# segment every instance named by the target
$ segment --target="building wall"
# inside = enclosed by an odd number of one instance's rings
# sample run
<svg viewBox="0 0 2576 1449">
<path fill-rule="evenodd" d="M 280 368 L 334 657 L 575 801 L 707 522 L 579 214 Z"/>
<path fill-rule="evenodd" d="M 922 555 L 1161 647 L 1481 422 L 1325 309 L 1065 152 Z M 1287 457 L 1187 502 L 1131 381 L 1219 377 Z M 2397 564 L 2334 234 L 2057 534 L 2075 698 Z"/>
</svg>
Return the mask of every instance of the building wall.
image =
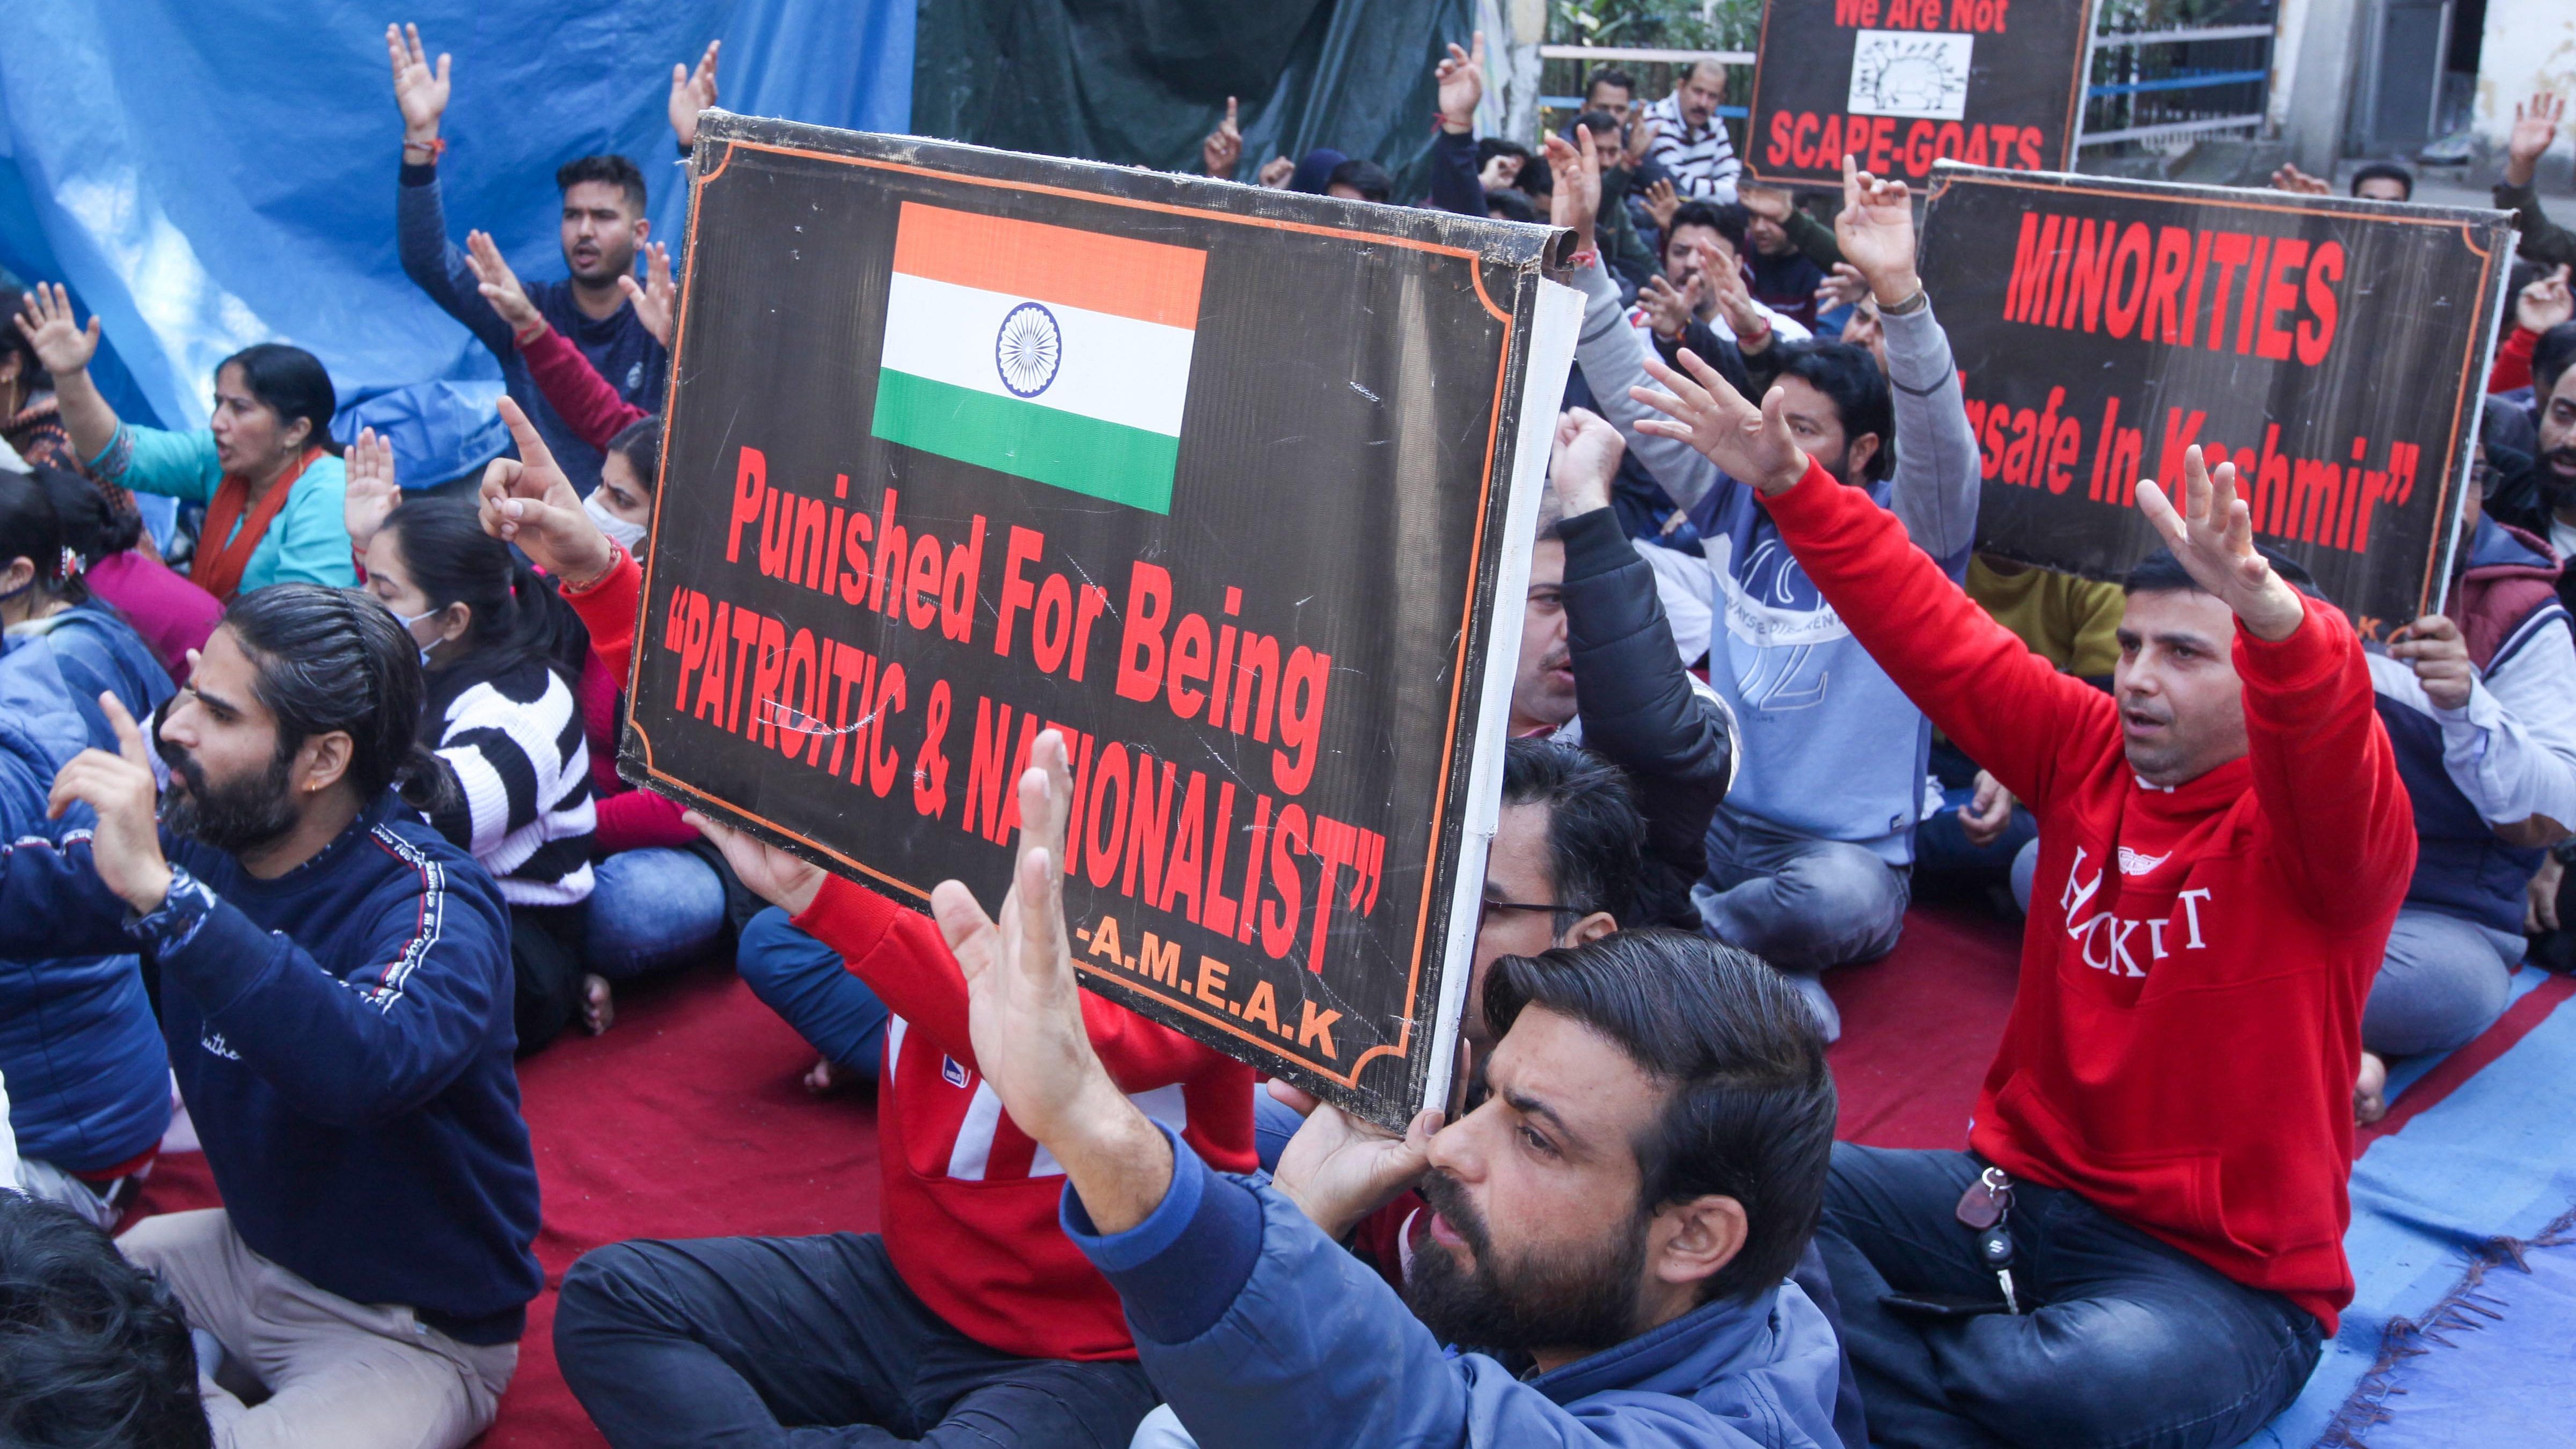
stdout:
<svg viewBox="0 0 2576 1449">
<path fill-rule="evenodd" d="M 2565 188 L 2571 175 L 2571 157 L 2576 157 L 2576 4 L 2566 0 L 2489 0 L 2481 54 L 2474 117 L 2480 139 L 2493 147 L 2499 161 L 2514 120 L 2516 104 L 2526 102 L 2536 90 L 2549 90 L 2570 101 L 2570 113 L 2540 171 L 2543 188 Z"/>
<path fill-rule="evenodd" d="M 2343 135 L 2363 21 L 2370 7 L 2367 0 L 2284 0 L 2279 17 L 2269 112 L 2273 130 L 2287 147 L 2290 161 L 2312 174 L 2331 175 L 2343 148 Z"/>
</svg>

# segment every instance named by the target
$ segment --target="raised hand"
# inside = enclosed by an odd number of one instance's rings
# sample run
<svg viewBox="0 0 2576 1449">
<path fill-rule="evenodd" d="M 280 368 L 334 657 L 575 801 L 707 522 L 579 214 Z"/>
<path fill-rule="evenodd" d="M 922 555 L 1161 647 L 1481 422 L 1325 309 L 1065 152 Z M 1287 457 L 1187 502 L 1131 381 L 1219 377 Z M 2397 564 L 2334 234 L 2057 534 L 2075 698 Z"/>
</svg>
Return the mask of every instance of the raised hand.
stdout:
<svg viewBox="0 0 2576 1449">
<path fill-rule="evenodd" d="M 1623 150 L 1626 166 L 1632 171 L 1644 162 L 1659 134 L 1659 124 L 1653 116 L 1639 112 L 1632 112 L 1633 118 L 1628 128 Z M 1668 194 L 1672 190 L 1670 183 L 1663 183 Z"/>
<path fill-rule="evenodd" d="M 1661 273 L 1649 277 L 1638 293 L 1638 304 L 1645 312 L 1653 329 L 1658 335 L 1676 340 L 1682 337 L 1690 323 L 1696 316 L 1696 308 L 1705 284 L 1702 277 L 1696 274 L 1677 288 Z"/>
<path fill-rule="evenodd" d="M 1820 312 L 1858 303 L 1870 290 L 1867 280 L 1856 267 L 1847 262 L 1837 262 L 1814 294 Z"/>
<path fill-rule="evenodd" d="M 1486 159 L 1479 176 L 1480 185 L 1487 191 L 1508 189 L 1515 183 L 1523 165 L 1523 157 L 1507 152 L 1498 152 Z"/>
<path fill-rule="evenodd" d="M 1283 1150 L 1272 1183 L 1332 1238 L 1339 1239 L 1370 1214 L 1418 1182 L 1428 1167 L 1429 1140 L 1441 1125 L 1442 1115 L 1436 1108 L 1420 1111 L 1400 1138 L 1274 1080 L 1268 1089 L 1274 1098 L 1299 1109 L 1306 1121 Z"/>
<path fill-rule="evenodd" d="M 1545 155 L 1554 177 L 1551 206 L 1553 224 L 1575 231 L 1579 250 L 1597 250 L 1595 231 L 1601 186 L 1597 154 L 1587 127 L 1577 126 L 1571 145 L 1561 134 L 1551 133 L 1544 140 Z"/>
<path fill-rule="evenodd" d="M 2137 492 L 2139 506 L 2193 579 L 2205 590 L 2229 605 L 2250 632 L 2271 643 L 2288 638 L 2303 623 L 2305 608 L 2298 591 L 2279 577 L 2254 546 L 2248 504 L 2237 496 L 2235 464 L 2222 463 L 2213 476 L 2197 443 L 2185 452 L 2186 493 L 2179 510 L 2153 479 L 2140 481 Z"/>
<path fill-rule="evenodd" d="M 478 492 L 478 519 L 487 535 L 518 547 L 537 565 L 575 589 L 595 583 L 616 563 L 617 550 L 583 509 L 582 500 L 516 402 L 504 396 L 498 411 L 514 437 L 521 457 L 490 462 Z"/>
<path fill-rule="evenodd" d="M 1616 428 L 1589 410 L 1577 407 L 1561 412 L 1548 478 L 1565 516 L 1571 517 L 1611 506 L 1612 488 L 1624 451 L 1624 441 Z"/>
<path fill-rule="evenodd" d="M 1475 113 L 1482 99 L 1484 84 L 1485 42 L 1483 32 L 1477 31 L 1472 34 L 1472 51 L 1451 43 L 1447 47 L 1447 55 L 1435 68 L 1438 108 L 1443 129 L 1453 134 L 1463 134 L 1473 128 Z"/>
<path fill-rule="evenodd" d="M 362 430 L 345 455 L 346 488 L 344 499 L 344 524 L 354 549 L 363 554 L 386 517 L 400 501 L 392 444 L 369 427 Z"/>
<path fill-rule="evenodd" d="M 1270 189 L 1284 189 L 1293 177 L 1297 162 L 1284 156 L 1278 156 L 1263 165 L 1257 175 L 1258 185 Z"/>
<path fill-rule="evenodd" d="M 450 97 L 450 56 L 441 52 L 433 68 L 428 59 L 416 25 L 389 25 L 386 34 L 395 97 L 404 123 L 404 142 L 421 147 L 435 140 Z"/>
<path fill-rule="evenodd" d="M 1049 729 L 1033 744 L 1029 769 L 1014 783 L 1022 818 L 1011 879 L 997 920 L 988 916 L 961 882 L 943 882 L 934 890 L 933 911 L 966 979 L 970 1002 L 970 1035 L 980 1066 L 1014 1121 L 1042 1143 L 1078 1126 L 1067 1117 L 1083 1100 L 1110 1086 L 1082 1020 L 1078 978 L 1073 968 L 1062 904 L 1061 854 L 1071 786 L 1061 735 Z"/>
<path fill-rule="evenodd" d="M 716 105 L 718 97 L 717 72 L 721 40 L 710 42 L 693 72 L 686 65 L 674 64 L 667 106 L 669 121 L 680 149 L 685 151 L 693 147 L 700 112 Z"/>
<path fill-rule="evenodd" d="M 548 325 L 525 291 L 489 234 L 478 229 L 468 233 L 467 263 L 478 279 L 478 289 L 517 336 L 527 336 Z"/>
<path fill-rule="evenodd" d="M 1202 163 L 1205 174 L 1216 179 L 1233 179 L 1240 160 L 1242 148 L 1237 97 L 1228 96 L 1225 117 L 1217 129 L 1209 134 L 1202 142 Z"/>
<path fill-rule="evenodd" d="M 1748 185 L 1739 188 L 1738 201 L 1748 212 L 1774 223 L 1784 225 L 1793 206 L 1793 199 L 1787 191 L 1773 187 Z"/>
<path fill-rule="evenodd" d="M 621 275 L 618 279 L 620 289 L 634 308 L 639 321 L 667 349 L 671 344 L 676 290 L 667 246 L 659 242 L 648 242 L 644 249 L 645 280 L 640 283 L 632 276 Z"/>
<path fill-rule="evenodd" d="M 1757 409 L 1696 354 L 1685 348 L 1679 355 L 1686 371 L 1676 371 L 1649 357 L 1644 364 L 1649 374 L 1669 391 L 1632 386 L 1631 398 L 1667 416 L 1641 419 L 1634 425 L 1638 431 L 1686 442 L 1732 476 L 1771 496 L 1786 491 L 1803 477 L 1811 461 L 1794 440 L 1783 412 L 1785 393 L 1775 385 Z"/>
<path fill-rule="evenodd" d="M 716 846 L 738 879 L 754 894 L 794 915 L 801 914 L 814 900 L 826 878 L 822 868 L 693 810 L 684 812 L 682 820 Z"/>
<path fill-rule="evenodd" d="M 2443 615 L 2433 614 L 2418 619 L 2397 632 L 2387 650 L 2391 657 L 2409 663 L 2428 699 L 2437 709 L 2460 711 L 2468 706 L 2477 673 L 2456 622 Z"/>
<path fill-rule="evenodd" d="M 1660 232 L 1668 232 L 1683 200 L 1673 182 L 1667 178 L 1660 178 L 1650 183 L 1642 193 L 1644 207 Z M 1651 125 L 1649 121 L 1640 125 Z"/>
<path fill-rule="evenodd" d="M 2565 109 L 2564 99 L 2544 91 L 2536 93 L 2527 104 L 2518 103 L 2515 110 L 2515 121 L 2508 138 L 2508 158 L 2504 179 L 2511 186 L 2526 186 L 2531 183 L 2539 159 L 2554 140 Z"/>
<path fill-rule="evenodd" d="M 1016 789 L 1022 822 L 1012 880 L 996 923 L 960 881 L 944 880 L 932 891 L 932 910 L 967 983 L 970 1037 L 979 1070 L 1014 1122 L 1064 1164 L 1073 1188 L 1099 1230 L 1113 1234 L 1140 1223 L 1162 1199 L 1171 1181 L 1172 1157 L 1160 1134 L 1110 1078 L 1091 1045 L 1070 953 L 1062 896 L 1062 848 L 1072 788 L 1061 733 L 1041 732 Z"/>
<path fill-rule="evenodd" d="M 72 757 L 58 772 L 49 796 L 48 819 L 60 819 L 73 804 L 87 804 L 96 816 L 92 845 L 93 866 L 103 883 L 138 914 L 149 914 L 161 908 L 173 879 L 159 842 L 156 785 L 150 765 L 151 755 L 133 719 L 113 693 L 101 693 L 99 703 L 118 740 L 117 754 L 89 748 Z"/>
<path fill-rule="evenodd" d="M 2294 165 L 2285 163 L 2274 172 L 2270 180 L 2271 188 L 2293 194 L 2326 196 L 2332 194 L 2333 188 L 2328 181 L 2305 173 Z"/>
<path fill-rule="evenodd" d="M 84 327 L 75 324 L 67 290 L 60 284 L 39 283 L 27 288 L 15 324 L 36 352 L 39 361 L 59 386 L 68 375 L 83 373 L 94 355 L 101 336 L 101 324 L 94 314 Z"/>
<path fill-rule="evenodd" d="M 1910 302 L 1922 289 L 1916 269 L 1916 237 L 1909 191 L 1904 182 L 1880 179 L 1860 170 L 1848 153 L 1843 162 L 1844 205 L 1835 222 L 1836 240 L 1846 260 L 1864 276 L 1882 308 Z"/>
<path fill-rule="evenodd" d="M 2569 264 L 2561 264 L 2551 272 L 2537 277 L 2525 286 L 2517 296 L 2515 314 L 2516 326 L 2534 333 L 2543 333 L 2576 317 L 2576 296 L 2571 296 Z"/>
<path fill-rule="evenodd" d="M 1742 351 L 1759 353 L 1769 346 L 1772 330 L 1770 315 L 1751 296 L 1737 260 L 1704 239 L 1694 244 L 1699 261 L 1698 279 L 1708 291 Z"/>
<path fill-rule="evenodd" d="M 1970 845 L 1982 849 L 1997 841 L 2010 821 L 2015 802 L 2012 793 L 2000 784 L 1991 773 L 1981 769 L 1976 774 L 1971 802 L 1957 811 L 1963 834 Z"/>
</svg>

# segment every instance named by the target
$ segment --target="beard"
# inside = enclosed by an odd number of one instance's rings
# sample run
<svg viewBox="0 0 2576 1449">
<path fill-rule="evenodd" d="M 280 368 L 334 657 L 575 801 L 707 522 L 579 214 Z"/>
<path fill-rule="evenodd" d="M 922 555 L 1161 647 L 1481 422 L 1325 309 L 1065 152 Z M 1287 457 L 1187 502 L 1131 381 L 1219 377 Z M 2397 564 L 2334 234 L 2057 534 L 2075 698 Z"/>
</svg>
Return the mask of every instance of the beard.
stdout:
<svg viewBox="0 0 2576 1449">
<path fill-rule="evenodd" d="M 172 773 L 172 781 L 162 800 L 161 822 L 172 831 L 235 857 L 278 840 L 294 827 L 299 818 L 289 797 L 291 759 L 280 753 L 261 776 L 212 786 L 195 758 L 173 742 L 157 737 L 155 746 Z"/>
<path fill-rule="evenodd" d="M 2544 495 L 2553 508 L 2576 501 L 2576 445 L 2552 450 L 2539 456 L 2536 472 Z"/>
<path fill-rule="evenodd" d="M 1464 1239 L 1474 1256 L 1473 1269 L 1462 1267 L 1449 1249 L 1434 1240 L 1414 1254 L 1402 1295 L 1414 1314 L 1443 1342 L 1478 1349 L 1526 1352 L 1551 1349 L 1602 1351 L 1634 1336 L 1640 1321 L 1641 1280 L 1646 1250 L 1646 1218 L 1636 1214 L 1608 1240 L 1531 1254 L 1508 1265 L 1498 1264 L 1487 1228 L 1454 1180 L 1435 1169 L 1419 1187 L 1426 1202 Z"/>
</svg>

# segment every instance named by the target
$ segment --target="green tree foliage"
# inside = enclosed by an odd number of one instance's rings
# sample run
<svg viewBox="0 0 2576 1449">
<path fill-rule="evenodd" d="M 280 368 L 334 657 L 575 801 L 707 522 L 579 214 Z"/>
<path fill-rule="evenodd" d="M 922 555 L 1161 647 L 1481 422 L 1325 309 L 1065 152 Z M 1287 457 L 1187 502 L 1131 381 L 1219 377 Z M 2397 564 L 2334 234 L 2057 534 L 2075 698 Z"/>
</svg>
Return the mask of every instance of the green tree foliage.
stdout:
<svg viewBox="0 0 2576 1449">
<path fill-rule="evenodd" d="M 1750 50 L 1758 37 L 1762 0 L 1551 0 L 1548 37 L 1552 43 L 1610 46 L 1706 50 Z"/>
</svg>

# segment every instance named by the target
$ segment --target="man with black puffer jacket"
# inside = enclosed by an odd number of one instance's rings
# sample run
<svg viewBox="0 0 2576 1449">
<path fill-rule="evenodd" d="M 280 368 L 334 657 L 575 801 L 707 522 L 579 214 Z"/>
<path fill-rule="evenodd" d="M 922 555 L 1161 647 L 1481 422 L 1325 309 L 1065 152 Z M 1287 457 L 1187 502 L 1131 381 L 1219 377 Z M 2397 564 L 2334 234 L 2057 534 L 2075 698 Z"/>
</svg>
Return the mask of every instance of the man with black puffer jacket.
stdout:
<svg viewBox="0 0 2576 1449">
<path fill-rule="evenodd" d="M 1684 670 L 1657 592 L 1654 571 L 1630 544 L 1610 503 L 1624 445 L 1617 430 L 1589 411 L 1575 407 L 1562 414 L 1532 565 L 1511 718 L 1514 736 L 1543 734 L 1590 749 L 1628 773 L 1647 828 L 1638 925 L 1699 926 L 1690 886 L 1704 874 L 1706 829 L 1733 779 L 1735 724 L 1723 700 Z"/>
<path fill-rule="evenodd" d="M 1839 1014 L 1818 976 L 1826 969 L 1885 956 L 1902 936 L 1932 728 L 1817 588 L 1743 480 L 1646 425 L 1655 415 L 1638 398 L 1657 362 L 1638 347 L 1615 288 L 1597 264 L 1582 263 L 1567 274 L 1588 300 L 1575 356 L 1608 419 L 1700 530 L 1704 568 L 1663 573 L 1676 614 L 1693 602 L 1710 611 L 1708 679 L 1737 715 L 1737 749 L 1753 762 L 1711 823 L 1705 888 L 1696 893 L 1707 933 L 1795 976 L 1832 1040 L 1839 1032 Z M 1920 279 L 1910 191 L 1858 171 L 1846 158 L 1844 207 L 1835 221 L 1840 245 L 1879 303 L 1887 360 L 1884 372 L 1866 349 L 1818 340 L 1783 349 L 1775 376 L 1796 433 L 1829 473 L 1896 517 L 1908 539 L 1954 581 L 1963 578 L 1973 549 L 1981 484 L 1978 444 L 1966 418 L 1957 364 Z M 1579 159 L 1560 171 L 1556 219 L 1590 249 L 1594 176 Z"/>
</svg>

